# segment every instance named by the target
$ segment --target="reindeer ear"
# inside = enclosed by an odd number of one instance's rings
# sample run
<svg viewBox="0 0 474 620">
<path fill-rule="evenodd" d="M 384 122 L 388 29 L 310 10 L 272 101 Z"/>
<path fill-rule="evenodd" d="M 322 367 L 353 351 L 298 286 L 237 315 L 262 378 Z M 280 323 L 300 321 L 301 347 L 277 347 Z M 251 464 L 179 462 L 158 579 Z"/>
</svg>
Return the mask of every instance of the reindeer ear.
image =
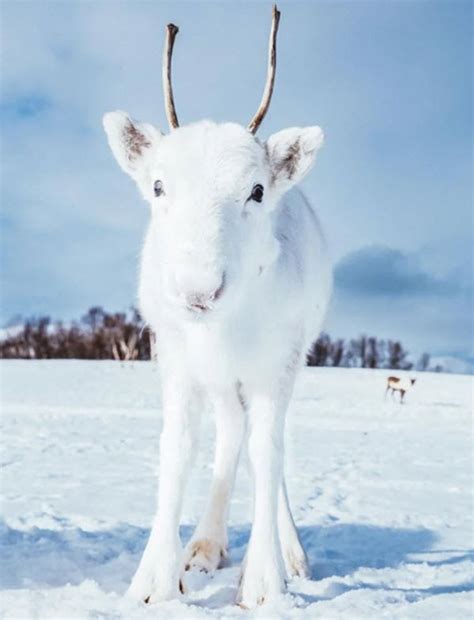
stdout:
<svg viewBox="0 0 474 620">
<path fill-rule="evenodd" d="M 153 146 L 157 144 L 163 135 L 151 125 L 142 123 L 137 123 L 131 120 L 126 113 L 119 111 L 106 113 L 103 118 L 103 123 L 110 147 L 117 161 L 122 169 L 136 180 L 139 175 L 144 162 L 151 151 Z"/>
<path fill-rule="evenodd" d="M 267 149 L 273 174 L 274 184 L 280 191 L 286 191 L 292 186 L 302 180 L 314 163 L 316 151 L 323 146 L 324 136 L 320 127 L 315 126 L 304 128 L 289 128 L 272 135 L 267 142 Z"/>
</svg>

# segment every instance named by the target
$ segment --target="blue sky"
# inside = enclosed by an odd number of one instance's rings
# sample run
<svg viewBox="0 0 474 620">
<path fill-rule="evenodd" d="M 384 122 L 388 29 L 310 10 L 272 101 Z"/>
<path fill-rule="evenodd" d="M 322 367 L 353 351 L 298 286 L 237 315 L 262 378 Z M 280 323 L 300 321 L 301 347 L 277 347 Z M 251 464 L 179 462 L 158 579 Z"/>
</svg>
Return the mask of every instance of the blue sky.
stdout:
<svg viewBox="0 0 474 620">
<path fill-rule="evenodd" d="M 326 132 L 326 143 L 313 173 L 302 185 L 319 210 L 335 264 L 335 292 L 326 327 L 334 334 L 348 337 L 363 333 L 399 338 L 413 351 L 473 356 L 472 291 L 472 252 L 474 237 L 472 214 L 472 4 L 461 0 L 383 1 L 280 2 L 279 64 L 273 104 L 260 132 L 262 138 L 286 126 L 320 124 Z M 164 26 L 171 20 L 180 26 L 174 59 L 175 95 L 181 123 L 207 118 L 247 123 L 258 105 L 264 80 L 271 2 L 134 2 L 2 2 L 2 150 L 1 243 L 2 283 L 1 324 L 5 324 L 15 316 L 45 314 L 67 320 L 80 316 L 89 306 L 99 304 L 111 309 L 125 309 L 136 300 L 137 261 L 149 211 L 131 182 L 119 169 L 108 150 L 100 119 L 105 111 L 119 109 L 166 129 L 160 79 Z"/>
</svg>

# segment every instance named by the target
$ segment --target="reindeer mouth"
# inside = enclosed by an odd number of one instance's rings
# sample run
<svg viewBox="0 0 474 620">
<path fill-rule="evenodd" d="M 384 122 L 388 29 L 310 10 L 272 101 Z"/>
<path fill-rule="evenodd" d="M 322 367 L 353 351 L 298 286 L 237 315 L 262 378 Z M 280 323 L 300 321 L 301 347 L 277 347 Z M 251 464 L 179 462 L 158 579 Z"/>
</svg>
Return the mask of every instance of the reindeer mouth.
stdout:
<svg viewBox="0 0 474 620">
<path fill-rule="evenodd" d="M 200 313 L 204 313 L 209 312 L 213 309 L 210 305 L 206 305 L 199 303 L 193 303 L 187 305 L 187 309 L 193 312 Z"/>
<path fill-rule="evenodd" d="M 193 313 L 202 314 L 211 312 L 215 307 L 216 302 L 221 298 L 226 286 L 226 275 L 224 271 L 222 276 L 222 280 L 220 285 L 211 295 L 195 294 L 188 297 L 187 309 Z"/>
</svg>

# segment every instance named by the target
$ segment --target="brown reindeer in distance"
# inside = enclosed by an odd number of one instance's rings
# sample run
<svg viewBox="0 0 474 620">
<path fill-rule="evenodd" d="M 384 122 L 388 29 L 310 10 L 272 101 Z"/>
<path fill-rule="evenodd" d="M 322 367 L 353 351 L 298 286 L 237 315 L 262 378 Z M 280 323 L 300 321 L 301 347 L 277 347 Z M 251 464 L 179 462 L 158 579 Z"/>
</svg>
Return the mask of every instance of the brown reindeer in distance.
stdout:
<svg viewBox="0 0 474 620">
<path fill-rule="evenodd" d="M 392 397 L 396 391 L 400 393 L 400 403 L 404 403 L 404 397 L 406 392 L 415 384 L 416 380 L 415 378 L 402 378 L 394 376 L 389 376 L 387 379 L 387 385 L 385 395 L 385 397 L 390 389 Z"/>
</svg>

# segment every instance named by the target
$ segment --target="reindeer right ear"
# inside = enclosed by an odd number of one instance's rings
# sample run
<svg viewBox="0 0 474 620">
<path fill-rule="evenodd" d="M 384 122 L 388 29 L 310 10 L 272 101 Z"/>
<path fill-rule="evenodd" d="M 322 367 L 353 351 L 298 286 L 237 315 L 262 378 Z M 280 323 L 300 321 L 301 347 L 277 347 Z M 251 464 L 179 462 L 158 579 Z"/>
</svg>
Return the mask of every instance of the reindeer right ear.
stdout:
<svg viewBox="0 0 474 620">
<path fill-rule="evenodd" d="M 154 147 L 162 137 L 161 133 L 151 125 L 132 121 L 127 114 L 121 111 L 106 113 L 103 118 L 103 123 L 110 147 L 118 163 L 122 169 L 136 180 L 139 175 L 144 162 Z"/>
</svg>

